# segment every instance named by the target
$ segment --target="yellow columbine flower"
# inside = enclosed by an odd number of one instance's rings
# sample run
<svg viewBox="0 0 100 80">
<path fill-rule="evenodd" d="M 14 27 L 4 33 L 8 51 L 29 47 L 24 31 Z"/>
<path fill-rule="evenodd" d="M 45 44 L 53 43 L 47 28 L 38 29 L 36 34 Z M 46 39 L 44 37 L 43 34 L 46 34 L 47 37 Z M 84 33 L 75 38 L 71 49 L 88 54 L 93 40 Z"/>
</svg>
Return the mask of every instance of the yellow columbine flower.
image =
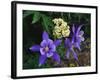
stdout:
<svg viewBox="0 0 100 80">
<path fill-rule="evenodd" d="M 53 21 L 55 25 L 53 32 L 53 35 L 57 38 L 68 37 L 70 33 L 70 27 L 66 24 L 68 23 L 64 21 L 64 20 L 60 18 L 56 18 L 54 19 L 53 20 Z"/>
</svg>

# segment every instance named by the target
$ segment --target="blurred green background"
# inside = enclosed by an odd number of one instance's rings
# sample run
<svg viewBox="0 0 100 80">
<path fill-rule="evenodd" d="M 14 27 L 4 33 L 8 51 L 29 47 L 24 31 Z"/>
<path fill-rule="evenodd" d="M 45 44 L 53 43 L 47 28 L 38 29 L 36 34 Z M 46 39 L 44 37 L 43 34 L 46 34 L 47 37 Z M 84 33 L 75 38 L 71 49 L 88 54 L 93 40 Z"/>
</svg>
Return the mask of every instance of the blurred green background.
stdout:
<svg viewBox="0 0 100 80">
<path fill-rule="evenodd" d="M 63 12 L 51 12 L 39 11 L 23 10 L 23 19 L 22 17 L 23 21 L 23 69 L 31 69 L 42 68 L 46 68 L 63 67 L 86 66 L 90 66 L 90 46 L 89 46 L 91 42 L 90 43 L 91 39 L 90 41 L 91 35 L 90 36 L 91 32 L 91 14 L 83 13 L 73 13 L 65 12 L 67 13 Z M 85 40 L 82 44 L 81 46 L 82 50 L 83 51 L 77 53 L 84 53 L 78 56 L 78 57 L 80 61 L 80 64 L 82 65 L 78 65 L 77 62 L 76 63 L 72 57 L 70 60 L 68 60 L 65 58 L 65 51 L 63 42 L 61 45 L 63 46 L 59 46 L 57 49 L 58 52 L 61 57 L 62 62 L 61 63 L 60 65 L 55 65 L 57 64 L 53 62 L 52 59 L 48 59 L 45 64 L 40 67 L 38 67 L 39 59 L 39 57 L 40 53 L 36 52 L 32 52 L 28 49 L 33 45 L 36 44 L 40 44 L 40 43 L 42 40 L 42 34 L 44 30 L 47 31 L 51 39 L 55 39 L 53 37 L 52 31 L 54 27 L 54 25 L 52 21 L 55 18 L 61 18 L 68 23 L 69 26 L 70 24 L 70 29 L 73 24 L 79 25 L 84 24 L 83 28 L 82 26 L 82 30 L 83 30 L 85 34 L 84 33 Z M 84 57 L 86 57 L 86 54 L 87 55 L 88 64 L 86 60 L 85 62 L 84 60 Z M 88 56 L 87 54 L 87 52 L 88 54 Z"/>
</svg>

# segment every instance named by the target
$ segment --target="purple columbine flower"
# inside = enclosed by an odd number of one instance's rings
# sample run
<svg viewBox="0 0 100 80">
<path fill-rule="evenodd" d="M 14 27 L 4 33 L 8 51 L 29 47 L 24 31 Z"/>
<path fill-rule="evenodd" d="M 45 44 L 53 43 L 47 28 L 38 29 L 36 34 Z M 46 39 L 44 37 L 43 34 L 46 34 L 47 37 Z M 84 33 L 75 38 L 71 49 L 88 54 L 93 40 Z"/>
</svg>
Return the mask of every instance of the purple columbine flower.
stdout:
<svg viewBox="0 0 100 80">
<path fill-rule="evenodd" d="M 46 59 L 52 57 L 53 59 L 54 60 L 58 62 L 59 64 L 60 62 L 60 57 L 56 51 L 56 48 L 59 44 L 60 46 L 61 40 L 58 40 L 54 41 L 49 38 L 48 33 L 44 31 L 42 37 L 43 39 L 41 43 L 39 44 L 41 45 L 34 45 L 29 49 L 32 51 L 40 51 L 39 65 L 40 66 L 45 63 Z"/>
<path fill-rule="evenodd" d="M 78 61 L 78 58 L 76 52 L 74 50 L 74 45 L 72 40 L 71 42 L 71 40 L 66 38 L 65 41 L 65 45 L 67 49 L 66 54 L 67 59 L 69 59 L 70 52 L 71 53 L 72 53 L 75 59 Z"/>
<path fill-rule="evenodd" d="M 73 34 L 72 35 L 72 39 L 70 39 L 66 38 L 65 41 L 65 45 L 67 48 L 67 50 L 66 55 L 69 60 L 69 56 L 71 52 L 72 53 L 75 59 L 78 61 L 78 58 L 76 52 L 75 53 L 74 48 L 79 48 L 77 49 L 82 50 L 80 48 L 80 44 L 83 40 L 84 42 L 84 37 L 83 36 L 84 32 L 82 31 L 80 31 L 82 26 L 81 24 L 78 28 L 74 28 L 76 27 L 73 25 L 72 30 Z"/>
<path fill-rule="evenodd" d="M 76 29 L 74 25 L 73 24 L 72 31 L 73 33 L 72 38 L 72 42 L 74 45 L 74 47 L 79 48 L 77 49 L 81 50 L 80 47 L 81 42 L 85 40 L 83 36 L 84 32 L 84 31 L 81 30 L 81 29 L 83 25 L 81 25 L 77 28 Z"/>
</svg>

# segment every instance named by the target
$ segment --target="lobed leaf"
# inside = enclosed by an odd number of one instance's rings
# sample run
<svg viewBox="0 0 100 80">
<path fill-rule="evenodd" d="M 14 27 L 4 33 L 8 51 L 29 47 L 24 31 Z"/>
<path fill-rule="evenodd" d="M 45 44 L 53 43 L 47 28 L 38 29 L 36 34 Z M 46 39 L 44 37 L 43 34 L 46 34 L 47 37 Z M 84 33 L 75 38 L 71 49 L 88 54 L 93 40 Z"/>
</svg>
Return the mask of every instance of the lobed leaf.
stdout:
<svg viewBox="0 0 100 80">
<path fill-rule="evenodd" d="M 41 14 L 38 12 L 34 12 L 32 23 L 33 24 L 40 20 Z"/>
</svg>

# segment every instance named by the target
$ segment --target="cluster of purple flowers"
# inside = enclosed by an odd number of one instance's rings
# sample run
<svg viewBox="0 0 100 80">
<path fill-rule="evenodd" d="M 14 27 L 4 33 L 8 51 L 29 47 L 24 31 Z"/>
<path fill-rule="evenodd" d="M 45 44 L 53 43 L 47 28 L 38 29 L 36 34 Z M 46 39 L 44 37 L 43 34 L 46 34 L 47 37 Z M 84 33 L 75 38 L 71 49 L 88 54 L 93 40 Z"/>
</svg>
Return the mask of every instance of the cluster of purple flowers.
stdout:
<svg viewBox="0 0 100 80">
<path fill-rule="evenodd" d="M 43 39 L 40 44 L 41 45 L 32 45 L 34 46 L 30 47 L 30 50 L 34 52 L 35 51 L 39 51 L 40 52 L 39 65 L 39 66 L 43 65 L 46 61 L 47 58 L 51 58 L 58 63 L 60 63 L 60 56 L 58 52 L 56 51 L 56 47 L 60 45 L 62 41 L 63 40 L 58 40 L 52 41 L 54 40 L 50 39 L 48 34 L 45 30 L 42 35 L 42 39 Z M 76 48 L 80 50 L 81 50 L 80 47 L 81 41 L 84 41 L 84 37 L 83 36 L 84 32 L 82 31 L 81 30 L 82 25 L 80 25 L 77 29 L 73 24 L 72 31 L 72 38 L 71 39 L 67 38 L 65 38 L 65 48 L 67 48 L 66 55 L 67 59 L 69 59 L 70 52 L 71 53 L 72 53 L 75 59 L 78 61 L 78 58 L 76 52 L 75 53 L 74 48 Z"/>
</svg>

